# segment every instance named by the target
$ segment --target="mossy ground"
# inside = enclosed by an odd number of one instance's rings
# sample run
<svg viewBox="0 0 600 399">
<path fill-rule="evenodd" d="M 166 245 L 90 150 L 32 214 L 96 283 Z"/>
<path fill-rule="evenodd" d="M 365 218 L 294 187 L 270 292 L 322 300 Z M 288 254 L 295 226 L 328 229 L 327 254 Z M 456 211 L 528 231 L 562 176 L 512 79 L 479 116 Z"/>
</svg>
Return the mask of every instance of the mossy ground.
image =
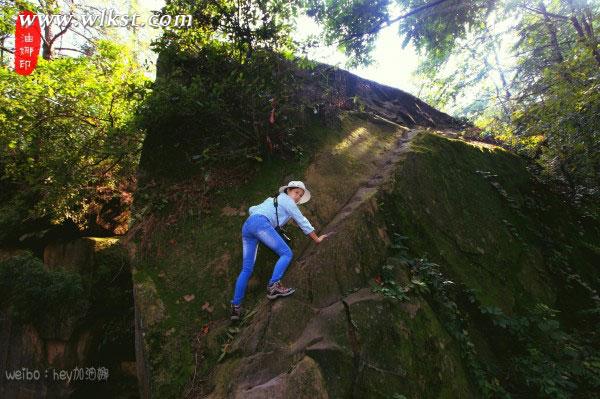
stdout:
<svg viewBox="0 0 600 399">
<path fill-rule="evenodd" d="M 598 230 L 595 224 L 578 224 L 578 215 L 530 176 L 521 159 L 501 149 L 475 146 L 433 134 L 422 134 L 415 139 L 396 172 L 393 192 L 379 198 L 389 229 L 410 237 L 410 249 L 413 254 L 425 255 L 441 264 L 450 278 L 476 290 L 478 299 L 485 305 L 500 307 L 507 315 L 519 312 L 536 302 L 556 303 L 557 293 L 548 271 L 555 250 L 590 282 L 597 278 L 593 263 L 598 261 Z M 320 200 L 308 202 L 303 211 L 318 229 L 326 224 L 355 192 L 363 177 L 374 171 L 374 161 L 389 149 L 395 138 L 391 126 L 376 124 L 355 114 L 344 117 L 339 128 L 311 126 L 313 142 L 306 144 L 306 156 L 293 162 L 270 160 L 255 164 L 241 180 L 212 193 L 209 213 L 184 215 L 170 225 L 163 224 L 148 237 L 149 246 L 135 255 L 134 277 L 148 330 L 146 339 L 153 390 L 160 397 L 182 397 L 193 379 L 206 379 L 216 365 L 226 342 L 228 306 L 241 263 L 241 226 L 247 215 L 223 215 L 221 210 L 228 207 L 244 210 L 273 194 L 277 187 L 291 179 L 304 179 Z M 456 363 L 457 353 L 443 352 L 448 338 L 434 319 L 422 320 L 411 321 L 412 338 L 387 354 L 374 352 L 374 356 L 388 368 L 395 360 L 409 362 L 425 350 L 436 350 L 429 359 L 450 359 L 438 365 L 436 376 L 428 365 L 412 367 L 423 380 L 393 386 L 397 391 L 439 397 L 450 397 L 458 391 L 448 391 L 446 376 L 460 376 L 463 372 Z M 244 302 L 249 311 L 264 295 L 264 286 L 271 274 L 277 255 L 261 246 Z M 347 385 L 332 386 L 335 370 L 326 368 L 327 363 L 353 367 L 351 358 L 317 359 L 327 352 L 320 351 L 315 357 L 332 391 L 345 391 Z M 298 255 L 310 244 L 298 229 L 293 229 L 293 252 Z M 369 377 L 357 387 L 366 397 L 373 393 L 375 377 Z M 466 394 L 472 390 L 461 376 L 458 389 Z M 224 367 L 233 367 L 240 357 L 234 356 L 225 360 Z M 168 204 L 162 211 L 165 219 L 178 204 Z M 357 306 L 357 319 L 369 316 Z M 365 337 L 372 337 L 373 331 L 367 328 Z M 425 337 L 423 328 L 432 333 Z"/>
<path fill-rule="evenodd" d="M 449 276 L 478 291 L 477 296 L 483 305 L 497 306 L 509 315 L 516 311 L 522 311 L 536 302 L 543 302 L 553 305 L 556 300 L 556 288 L 552 284 L 550 273 L 555 252 L 562 253 L 568 263 L 589 281 L 597 281 L 598 275 L 594 265 L 598 263 L 600 235 L 596 227 L 585 228 L 581 223 L 582 217 L 527 172 L 524 161 L 514 154 L 497 147 L 478 146 L 433 134 L 424 134 L 414 140 L 410 151 L 397 170 L 395 190 L 387 205 L 394 228 L 410 238 L 409 245 L 414 254 L 427 257 L 445 267 Z"/>
<path fill-rule="evenodd" d="M 220 211 L 226 206 L 246 211 L 249 206 L 259 203 L 276 191 L 279 186 L 292 179 L 305 179 L 318 199 L 303 206 L 303 211 L 317 229 L 325 224 L 354 192 L 365 172 L 373 170 L 372 159 L 388 150 L 393 141 L 395 128 L 385 124 L 375 124 L 363 115 L 350 114 L 342 117 L 339 126 L 312 125 L 304 135 L 311 139 L 303 144 L 304 156 L 291 161 L 272 159 L 248 165 L 243 179 L 229 186 L 221 187 L 211 195 L 209 212 L 180 217 L 177 222 L 168 226 L 163 224 L 148 237 L 147 250 L 137 252 L 134 262 L 134 278 L 146 317 L 150 322 L 147 340 L 154 383 L 161 395 L 177 396 L 194 371 L 203 375 L 208 373 L 220 355 L 221 345 L 226 338 L 223 326 L 210 321 L 225 319 L 228 314 L 228 306 L 241 263 L 241 226 L 247 215 L 224 216 Z M 244 306 L 249 310 L 264 294 L 264 286 L 271 275 L 277 255 L 260 245 L 254 271 L 244 301 Z M 192 354 L 194 338 L 206 325 L 210 331 L 209 344 L 197 364 Z M 291 228 L 294 254 L 300 254 L 309 243 L 300 230 Z M 168 203 L 161 213 L 165 219 L 178 205 Z M 145 204 L 140 200 L 135 206 L 140 210 Z M 186 301 L 184 295 L 193 296 L 194 300 Z M 206 303 L 210 311 L 201 308 Z M 219 332 L 210 332 L 211 328 L 217 328 Z"/>
<path fill-rule="evenodd" d="M 430 133 L 421 135 L 415 139 L 396 172 L 394 189 L 381 200 L 381 208 L 386 217 L 390 231 L 409 238 L 405 241 L 411 256 L 437 263 L 445 277 L 464 289 L 472 290 L 477 306 L 515 318 L 526 316 L 539 303 L 559 311 L 560 328 L 574 334 L 588 334 L 593 323 L 575 315 L 580 311 L 594 308 L 593 290 L 600 289 L 597 266 L 600 262 L 598 222 L 562 199 L 527 172 L 524 160 L 498 147 L 476 145 Z M 514 369 L 515 341 L 503 329 L 493 325 L 469 304 L 462 312 L 473 318 L 465 327 L 481 363 L 486 365 L 497 377 L 509 379 L 507 371 Z M 578 274 L 589 286 L 573 284 L 570 279 Z M 534 395 L 542 394 L 533 387 L 524 385 L 517 389 L 528 389 Z M 552 384 L 551 378 L 544 375 L 547 384 Z"/>
<path fill-rule="evenodd" d="M 230 206 L 246 211 L 249 206 L 262 202 L 266 196 L 270 196 L 286 181 L 300 178 L 312 160 L 310 154 L 328 140 L 332 140 L 331 128 L 313 124 L 306 135 L 313 140 L 304 144 L 304 156 L 290 161 L 275 158 L 246 164 L 247 176 L 231 186 L 221 187 L 211 195 L 210 210 L 201 214 L 185 215 L 169 226 L 162 224 L 149 236 L 146 250 L 138 252 L 134 262 L 134 281 L 143 300 L 145 316 L 150 322 L 147 340 L 153 384 L 159 397 L 180 397 L 185 385 L 196 371 L 200 375 L 207 375 L 220 356 L 221 346 L 225 338 L 223 328 L 213 335 L 211 321 L 227 318 L 229 310 L 228 306 L 241 263 L 241 227 L 247 215 L 223 216 L 220 209 Z M 270 278 L 277 256 L 261 245 L 245 298 L 245 307 L 250 309 L 264 293 L 264 283 Z M 211 333 L 208 346 L 196 364 L 193 345 L 196 336 L 206 325 Z M 302 232 L 292 231 L 294 252 L 299 251 L 297 247 L 306 244 L 301 242 Z M 178 204 L 173 203 L 166 206 L 160 213 L 165 216 L 176 209 Z M 189 302 L 185 300 L 184 295 L 194 296 Z M 145 205 L 141 202 L 135 205 L 139 209 Z"/>
</svg>

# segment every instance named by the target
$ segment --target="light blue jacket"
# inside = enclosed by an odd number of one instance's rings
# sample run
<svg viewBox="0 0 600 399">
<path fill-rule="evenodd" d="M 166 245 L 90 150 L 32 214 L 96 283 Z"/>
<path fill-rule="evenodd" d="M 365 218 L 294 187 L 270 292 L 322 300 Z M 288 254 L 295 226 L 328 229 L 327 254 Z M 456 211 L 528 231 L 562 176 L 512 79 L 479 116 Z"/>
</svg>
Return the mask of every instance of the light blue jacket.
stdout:
<svg viewBox="0 0 600 399">
<path fill-rule="evenodd" d="M 293 218 L 294 220 L 306 235 L 315 230 L 306 217 L 301 212 L 294 200 L 288 195 L 282 192 L 278 196 L 278 206 L 277 210 L 279 221 L 279 226 L 283 226 L 288 222 L 290 218 Z M 277 227 L 277 220 L 273 197 L 269 197 L 260 204 L 249 207 L 249 215 L 260 214 L 267 216 L 273 227 Z"/>
</svg>

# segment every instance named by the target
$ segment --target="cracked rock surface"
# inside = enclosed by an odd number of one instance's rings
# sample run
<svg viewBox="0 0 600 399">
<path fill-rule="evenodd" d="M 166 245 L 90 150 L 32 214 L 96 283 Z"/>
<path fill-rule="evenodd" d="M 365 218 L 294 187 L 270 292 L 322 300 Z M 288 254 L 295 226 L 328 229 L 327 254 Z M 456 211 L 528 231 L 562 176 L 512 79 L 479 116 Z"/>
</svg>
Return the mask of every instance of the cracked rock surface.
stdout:
<svg viewBox="0 0 600 399">
<path fill-rule="evenodd" d="M 387 397 L 395 392 L 406 392 L 407 387 L 420 385 L 423 392 L 434 392 L 442 387 L 441 381 L 452 380 L 456 383 L 443 387 L 457 397 L 472 397 L 471 390 L 455 349 L 426 302 L 396 303 L 372 291 L 368 284 L 380 264 L 386 260 L 386 247 L 389 242 L 384 222 L 378 212 L 377 193 L 388 186 L 397 162 L 419 130 L 400 130 L 395 138 L 375 164 L 371 175 L 366 177 L 349 198 L 331 218 L 322 232 L 343 231 L 320 244 L 307 247 L 284 278 L 293 282 L 298 291 L 292 296 L 271 301 L 266 299 L 260 302 L 250 323 L 239 332 L 227 357 L 212 375 L 213 388 L 209 398 L 260 398 L 315 397 L 322 398 Z M 424 352 L 414 350 L 422 347 L 428 349 Z"/>
</svg>

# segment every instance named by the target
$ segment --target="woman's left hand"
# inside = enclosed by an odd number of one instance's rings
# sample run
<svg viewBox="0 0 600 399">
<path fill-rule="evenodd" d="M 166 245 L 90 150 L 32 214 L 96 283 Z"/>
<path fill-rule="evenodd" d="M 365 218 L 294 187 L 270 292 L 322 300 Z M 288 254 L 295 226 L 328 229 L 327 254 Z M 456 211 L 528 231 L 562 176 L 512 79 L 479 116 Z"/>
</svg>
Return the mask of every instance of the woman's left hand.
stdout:
<svg viewBox="0 0 600 399">
<path fill-rule="evenodd" d="M 329 236 L 332 233 L 326 233 L 328 234 L 324 234 L 318 237 L 317 242 L 318 243 L 322 242 L 325 238 Z"/>
</svg>

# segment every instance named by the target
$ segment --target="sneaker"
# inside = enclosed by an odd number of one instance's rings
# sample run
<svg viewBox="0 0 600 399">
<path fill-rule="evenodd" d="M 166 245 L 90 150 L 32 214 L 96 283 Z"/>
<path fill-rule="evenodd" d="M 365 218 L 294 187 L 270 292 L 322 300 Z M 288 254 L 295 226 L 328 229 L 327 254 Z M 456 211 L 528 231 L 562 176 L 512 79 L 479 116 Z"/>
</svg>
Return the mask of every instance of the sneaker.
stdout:
<svg viewBox="0 0 600 399">
<path fill-rule="evenodd" d="M 274 299 L 280 296 L 287 296 L 293 293 L 296 290 L 293 288 L 287 288 L 285 287 L 278 281 L 267 287 L 267 298 L 270 299 Z"/>
<path fill-rule="evenodd" d="M 233 321 L 239 320 L 241 316 L 241 305 L 237 305 L 231 304 L 231 314 L 230 319 Z"/>
</svg>

